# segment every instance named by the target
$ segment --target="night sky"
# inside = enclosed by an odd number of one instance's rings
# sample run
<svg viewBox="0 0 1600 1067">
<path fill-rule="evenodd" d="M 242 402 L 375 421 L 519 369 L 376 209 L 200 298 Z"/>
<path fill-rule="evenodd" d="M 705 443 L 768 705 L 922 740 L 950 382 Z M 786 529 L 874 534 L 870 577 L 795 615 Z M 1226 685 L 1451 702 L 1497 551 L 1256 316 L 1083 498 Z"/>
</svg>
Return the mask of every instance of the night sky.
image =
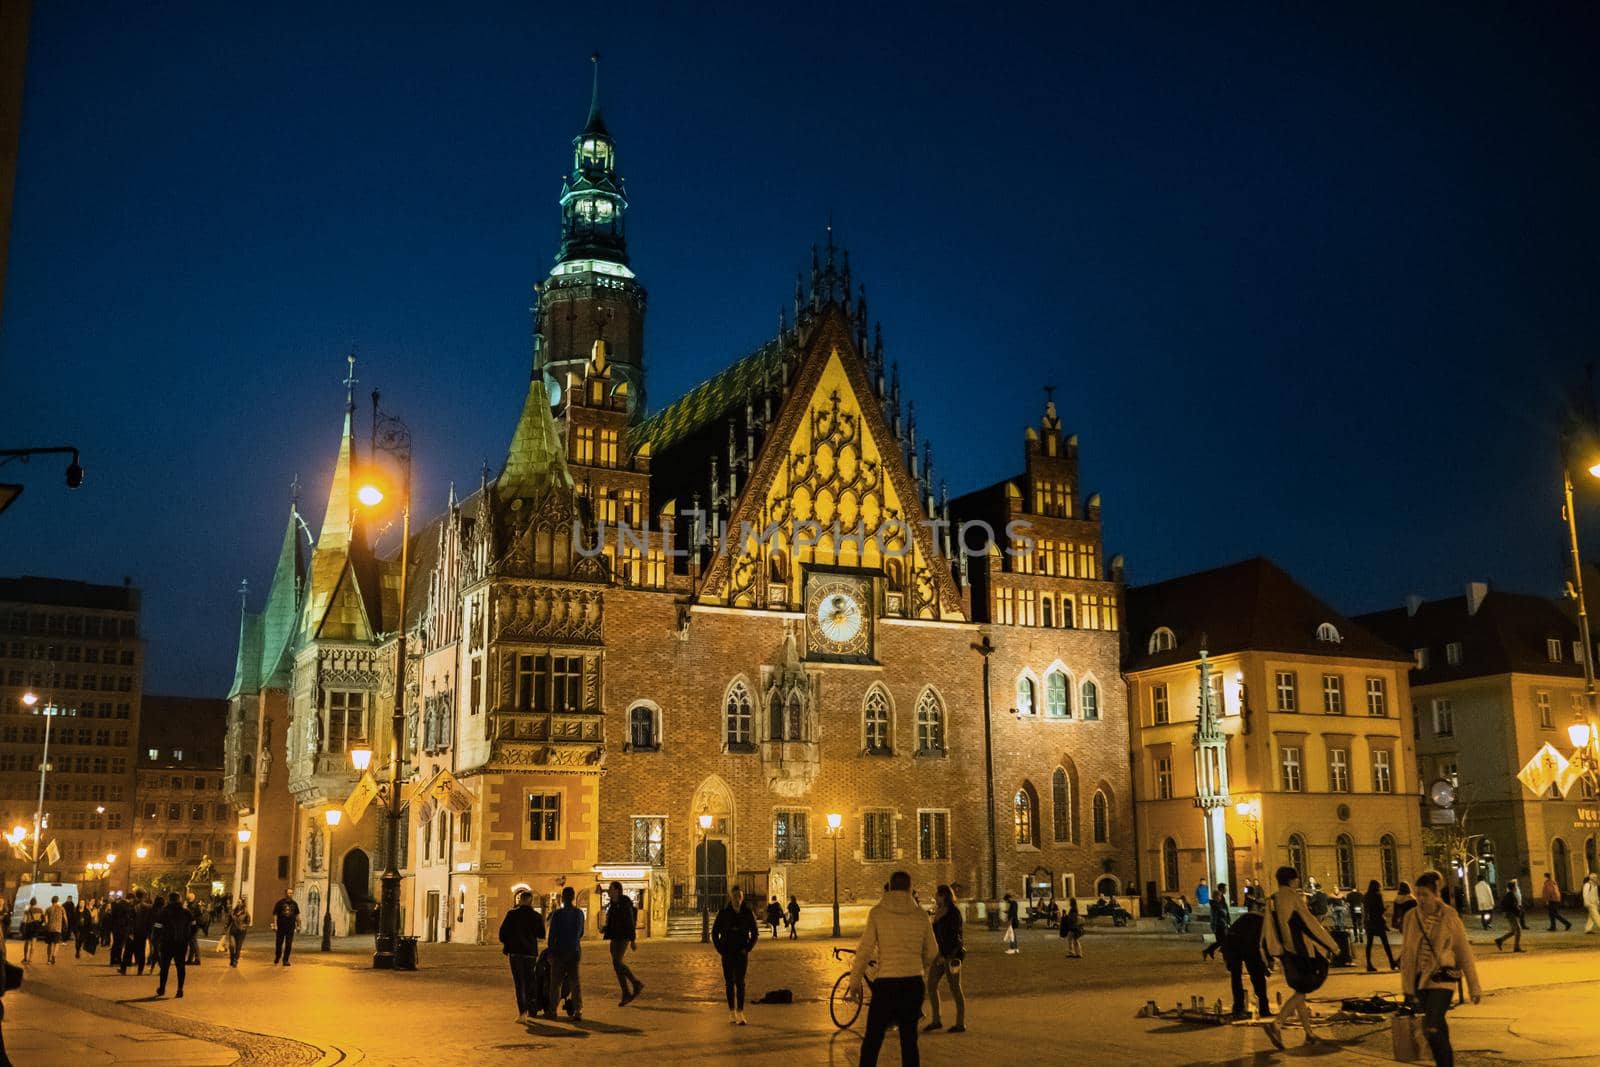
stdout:
<svg viewBox="0 0 1600 1067">
<path fill-rule="evenodd" d="M 1347 612 L 1395 605 L 1405 594 L 1454 595 L 1466 579 L 1554 594 L 1563 563 L 1554 429 L 1566 389 L 1596 352 L 1600 234 L 1600 15 L 1578 6 L 1231 5 L 964 8 L 961 18 L 802 4 L 682 17 L 617 4 L 312 6 L 53 3 L 35 3 L 0 366 L 7 446 L 73 443 L 83 448 L 88 484 L 69 494 L 54 458 L 0 471 L 28 489 L 0 520 L 0 570 L 142 586 L 151 691 L 222 695 L 231 680 L 242 577 L 260 607 L 297 473 L 312 524 L 321 520 L 343 404 L 344 353 L 357 349 L 362 393 L 376 386 L 415 431 L 423 512 L 502 461 L 528 380 L 530 283 L 547 273 L 557 246 L 557 193 L 588 104 L 590 50 L 602 50 L 602 99 L 631 197 L 630 252 L 649 297 L 646 353 L 651 401 L 659 406 L 769 337 L 830 211 L 953 496 L 1020 470 L 1023 430 L 1054 383 L 1068 429 L 1080 433 L 1083 489 L 1103 493 L 1106 542 L 1137 583 L 1266 553 Z"/>
</svg>

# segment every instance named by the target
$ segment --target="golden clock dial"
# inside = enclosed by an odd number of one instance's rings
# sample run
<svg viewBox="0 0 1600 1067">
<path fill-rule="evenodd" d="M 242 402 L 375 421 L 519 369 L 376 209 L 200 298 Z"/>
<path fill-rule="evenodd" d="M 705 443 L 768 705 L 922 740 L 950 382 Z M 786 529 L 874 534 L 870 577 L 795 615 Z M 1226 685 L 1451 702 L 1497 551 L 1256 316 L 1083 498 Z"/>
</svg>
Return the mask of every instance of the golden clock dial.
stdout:
<svg viewBox="0 0 1600 1067">
<path fill-rule="evenodd" d="M 807 611 L 810 618 L 810 648 L 815 653 L 837 656 L 864 657 L 870 654 L 869 584 L 857 579 L 826 576 L 812 581 L 808 590 Z"/>
</svg>

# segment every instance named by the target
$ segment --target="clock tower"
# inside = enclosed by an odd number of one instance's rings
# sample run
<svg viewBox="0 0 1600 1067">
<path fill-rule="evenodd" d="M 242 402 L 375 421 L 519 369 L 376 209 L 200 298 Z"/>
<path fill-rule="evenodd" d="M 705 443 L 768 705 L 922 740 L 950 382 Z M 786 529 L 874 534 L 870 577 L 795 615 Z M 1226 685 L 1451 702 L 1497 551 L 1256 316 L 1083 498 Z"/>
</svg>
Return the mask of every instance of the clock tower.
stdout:
<svg viewBox="0 0 1600 1067">
<path fill-rule="evenodd" d="M 596 341 L 602 341 L 612 369 L 610 386 L 635 419 L 644 410 L 643 325 L 646 295 L 630 268 L 626 244 L 626 215 L 628 208 L 623 181 L 616 169 L 615 143 L 602 116 L 598 91 L 598 53 L 594 54 L 592 105 L 584 128 L 573 141 L 573 162 L 560 196 L 562 231 L 560 248 L 549 276 L 536 284 L 535 369 L 544 376 L 552 404 L 559 404 L 574 381 L 581 381 Z"/>
</svg>

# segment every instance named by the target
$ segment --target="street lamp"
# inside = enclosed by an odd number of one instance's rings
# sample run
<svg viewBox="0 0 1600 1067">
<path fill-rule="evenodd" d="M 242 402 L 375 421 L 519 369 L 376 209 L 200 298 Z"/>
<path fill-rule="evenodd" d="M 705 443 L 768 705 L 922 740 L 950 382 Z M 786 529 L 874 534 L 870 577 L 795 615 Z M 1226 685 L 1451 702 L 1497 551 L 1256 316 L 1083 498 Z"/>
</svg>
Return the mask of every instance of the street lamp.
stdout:
<svg viewBox="0 0 1600 1067">
<path fill-rule="evenodd" d="M 1595 478 L 1600 478 L 1600 441 L 1590 428 L 1566 434 L 1562 440 L 1564 505 L 1564 516 L 1568 529 L 1572 570 L 1572 591 L 1577 603 L 1578 619 L 1583 652 L 1580 657 L 1585 679 L 1585 711 L 1567 732 L 1576 750 L 1572 761 L 1580 764 L 1591 789 L 1600 785 L 1600 708 L 1597 704 L 1596 677 L 1593 661 L 1596 650 L 1592 641 L 1586 605 L 1574 505 L 1573 470 L 1581 470 Z"/>
<path fill-rule="evenodd" d="M 136 858 L 142 861 L 149 855 L 149 849 L 145 846 L 141 845 L 135 848 L 135 854 Z"/>
<path fill-rule="evenodd" d="M 237 839 L 241 845 L 247 844 L 251 841 L 252 835 L 252 831 L 247 828 L 241 828 L 237 833 Z"/>
<path fill-rule="evenodd" d="M 328 846 L 326 856 L 328 889 L 324 899 L 324 914 L 322 922 L 322 934 L 321 951 L 327 952 L 331 951 L 332 924 L 331 919 L 332 874 L 334 831 L 341 821 L 343 811 L 336 807 L 330 807 L 323 812 L 328 829 Z"/>
<path fill-rule="evenodd" d="M 838 844 L 842 822 L 842 815 L 838 813 L 828 813 L 826 817 L 828 832 L 833 844 L 833 889 L 832 912 L 833 923 L 832 936 L 838 939 L 841 935 L 839 891 L 838 882 Z"/>
<path fill-rule="evenodd" d="M 370 747 L 361 744 L 352 748 L 349 753 L 353 767 L 358 772 L 365 772 L 370 765 L 373 753 Z"/>
<path fill-rule="evenodd" d="M 33 845 L 30 857 L 32 864 L 32 881 L 37 884 L 39 876 L 39 860 L 41 852 L 41 833 L 45 823 L 43 809 L 49 765 L 49 749 L 52 723 L 55 717 L 75 715 L 77 710 L 59 707 L 51 700 L 40 707 L 38 695 L 29 690 L 21 697 L 22 702 L 34 714 L 41 714 L 46 718 L 40 767 L 40 778 L 37 804 L 34 819 Z M 54 667 L 52 663 L 51 668 L 53 675 Z"/>
<path fill-rule="evenodd" d="M 708 834 L 713 822 L 713 817 L 707 812 L 703 812 L 698 817 L 700 832 L 700 876 L 698 893 L 702 918 L 702 943 L 709 943 L 710 937 L 709 914 L 707 896 L 709 873 Z"/>
</svg>

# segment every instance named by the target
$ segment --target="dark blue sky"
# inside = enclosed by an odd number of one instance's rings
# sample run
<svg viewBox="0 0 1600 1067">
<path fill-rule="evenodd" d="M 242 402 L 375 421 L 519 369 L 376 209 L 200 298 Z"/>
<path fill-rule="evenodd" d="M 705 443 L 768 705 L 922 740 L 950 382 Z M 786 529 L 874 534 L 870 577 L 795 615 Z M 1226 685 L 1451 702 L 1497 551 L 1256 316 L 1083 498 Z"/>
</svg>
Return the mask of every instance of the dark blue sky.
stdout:
<svg viewBox="0 0 1600 1067">
<path fill-rule="evenodd" d="M 145 591 L 150 690 L 221 694 L 231 678 L 240 578 L 263 593 L 296 472 L 318 522 L 336 445 L 346 350 L 358 347 L 361 380 L 414 426 L 428 511 L 504 454 L 529 367 L 529 288 L 555 253 L 559 183 L 587 104 L 590 49 L 604 52 L 603 94 L 631 199 L 630 250 L 650 297 L 647 349 L 651 400 L 660 405 L 768 336 L 830 208 L 953 494 L 1013 473 L 1044 382 L 1057 384 L 1065 422 L 1081 435 L 1084 488 L 1104 493 L 1106 541 L 1139 583 L 1265 552 L 1347 611 L 1389 606 L 1409 592 L 1446 596 L 1468 578 L 1553 593 L 1562 563 L 1553 427 L 1563 388 L 1595 353 L 1600 202 L 1600 18 L 1580 5 L 1482 7 L 1197 5 L 877 11 L 798 5 L 670 17 L 654 5 L 380 7 L 61 3 L 35 4 L 0 371 L 8 444 L 72 442 L 84 448 L 89 484 L 69 495 L 53 462 L 20 469 L 29 489 L 0 520 L 0 571 L 137 582 Z"/>
</svg>

